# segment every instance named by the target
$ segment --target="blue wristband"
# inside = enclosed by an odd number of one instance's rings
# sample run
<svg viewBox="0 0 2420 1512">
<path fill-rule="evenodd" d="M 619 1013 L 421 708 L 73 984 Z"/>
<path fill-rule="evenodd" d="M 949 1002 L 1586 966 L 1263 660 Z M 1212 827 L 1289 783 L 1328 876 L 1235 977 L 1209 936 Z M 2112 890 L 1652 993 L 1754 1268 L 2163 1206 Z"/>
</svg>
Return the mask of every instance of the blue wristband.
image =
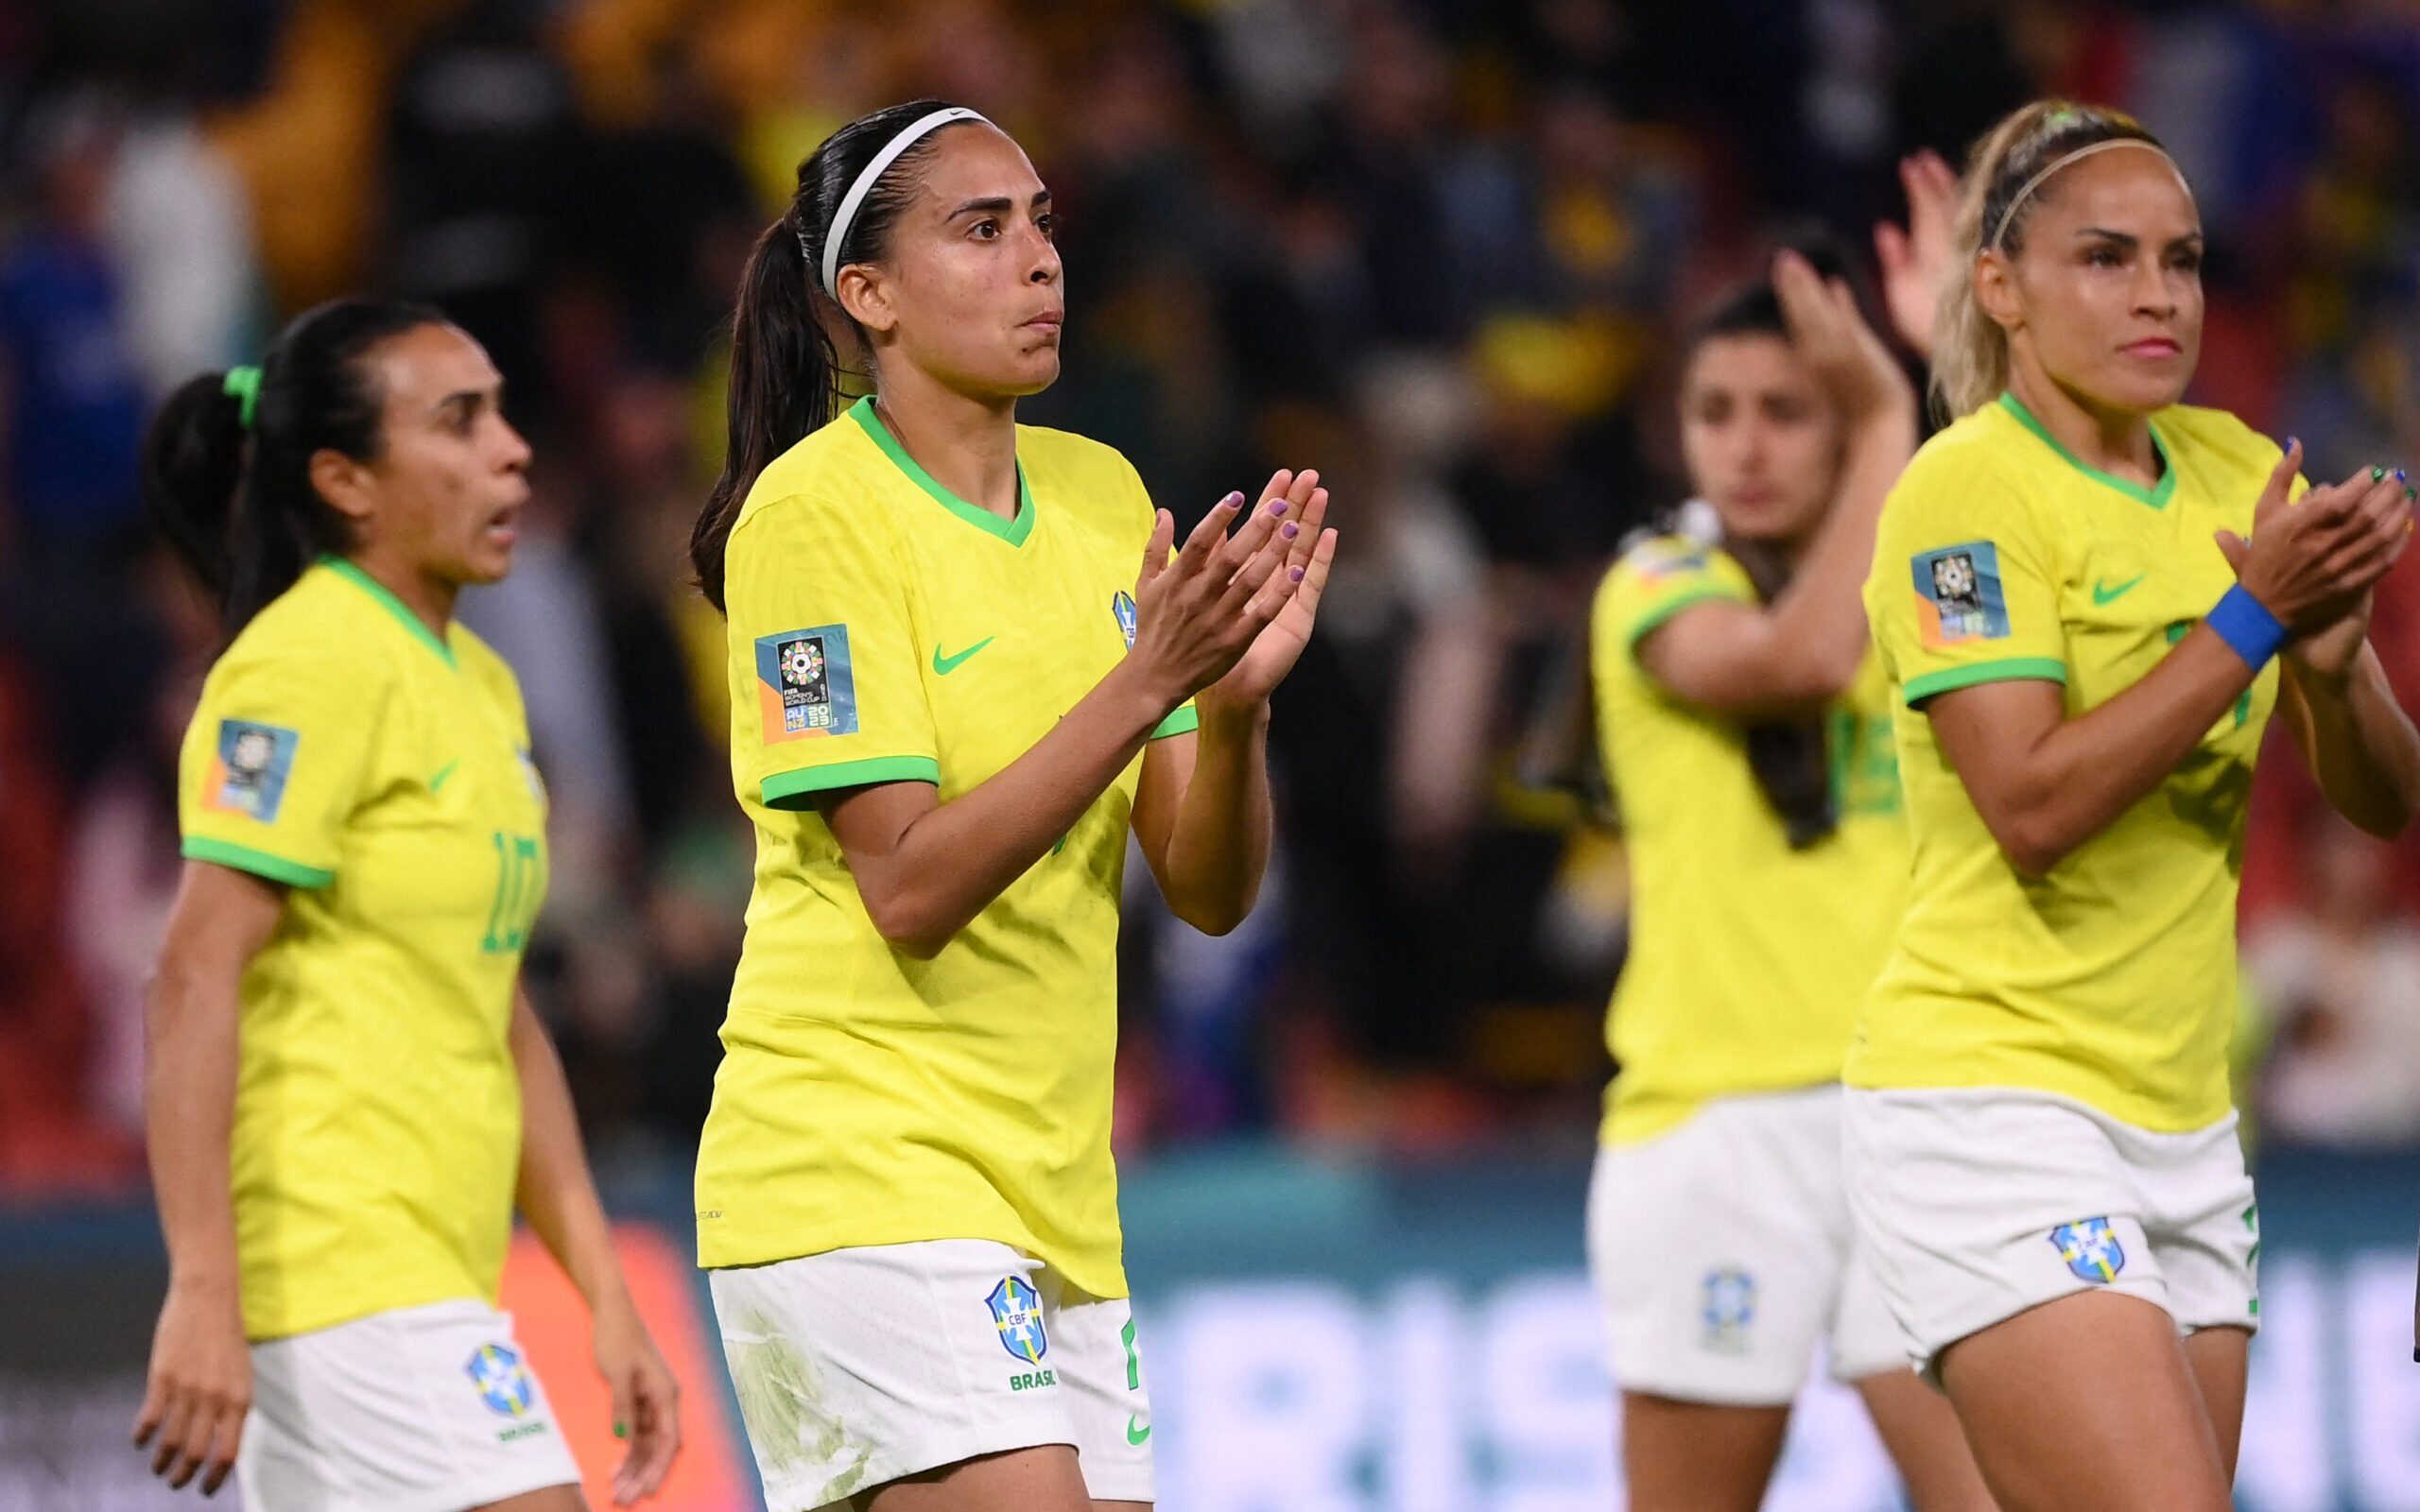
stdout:
<svg viewBox="0 0 2420 1512">
<path fill-rule="evenodd" d="M 2257 673 L 2281 649 L 2289 638 L 2286 628 L 2248 590 L 2239 585 L 2229 588 L 2203 621 L 2239 657 Z"/>
</svg>

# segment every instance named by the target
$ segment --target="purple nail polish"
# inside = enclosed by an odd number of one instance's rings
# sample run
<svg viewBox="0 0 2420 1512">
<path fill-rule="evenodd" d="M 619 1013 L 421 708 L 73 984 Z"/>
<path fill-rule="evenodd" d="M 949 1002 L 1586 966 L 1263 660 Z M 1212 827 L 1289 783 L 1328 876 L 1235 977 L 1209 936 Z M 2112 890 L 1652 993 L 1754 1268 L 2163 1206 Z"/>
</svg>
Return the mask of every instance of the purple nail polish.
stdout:
<svg viewBox="0 0 2420 1512">
<path fill-rule="evenodd" d="M 1290 569 L 1291 580 L 1299 582 L 1305 576 L 1305 570 L 1300 567 Z"/>
<path fill-rule="evenodd" d="M 2290 436 L 2287 440 L 2285 448 L 2287 452 L 2290 453 L 2299 445 L 2296 438 Z"/>
<path fill-rule="evenodd" d="M 1269 511 L 1272 516 L 1284 514 L 1288 507 L 1288 501 L 1282 498 L 1270 501 Z"/>
<path fill-rule="evenodd" d="M 1244 495 L 1238 490 L 1231 493 L 1221 501 L 1221 507 L 1238 507 L 1244 503 Z"/>
<path fill-rule="evenodd" d="M 1283 525 L 1281 532 L 1284 538 L 1290 540 L 1296 537 L 1299 533 L 1299 525 L 1289 521 Z"/>
</svg>

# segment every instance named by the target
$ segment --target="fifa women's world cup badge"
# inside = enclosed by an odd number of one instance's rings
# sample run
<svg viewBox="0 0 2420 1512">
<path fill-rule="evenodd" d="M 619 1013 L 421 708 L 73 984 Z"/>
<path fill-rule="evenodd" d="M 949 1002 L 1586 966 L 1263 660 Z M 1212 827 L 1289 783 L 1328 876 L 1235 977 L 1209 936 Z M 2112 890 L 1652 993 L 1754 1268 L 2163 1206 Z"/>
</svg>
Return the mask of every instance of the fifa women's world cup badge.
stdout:
<svg viewBox="0 0 2420 1512">
<path fill-rule="evenodd" d="M 216 757 L 205 789 L 204 805 L 211 810 L 250 817 L 265 825 L 276 822 L 300 737 L 294 730 L 244 720 L 222 720 Z"/>
<path fill-rule="evenodd" d="M 852 733 L 857 725 L 846 627 L 833 624 L 757 638 L 755 646 L 763 738 L 769 744 L 811 737 Z"/>
</svg>

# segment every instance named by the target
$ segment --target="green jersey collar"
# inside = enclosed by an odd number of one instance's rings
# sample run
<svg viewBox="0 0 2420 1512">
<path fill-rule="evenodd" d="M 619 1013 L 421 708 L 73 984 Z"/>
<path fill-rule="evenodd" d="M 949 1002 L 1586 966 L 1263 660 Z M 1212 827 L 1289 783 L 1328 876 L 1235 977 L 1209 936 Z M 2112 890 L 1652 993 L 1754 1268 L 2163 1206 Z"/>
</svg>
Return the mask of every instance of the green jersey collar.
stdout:
<svg viewBox="0 0 2420 1512">
<path fill-rule="evenodd" d="M 847 412 L 891 462 L 925 492 L 961 520 L 1014 546 L 1022 545 L 1031 533 L 1034 521 L 1034 503 L 1022 464 L 1018 467 L 1019 508 L 1013 521 L 1003 520 L 994 512 L 966 502 L 938 483 L 903 447 L 875 413 L 873 395 L 862 398 Z"/>
<path fill-rule="evenodd" d="M 2154 509 L 2164 508 L 2176 489 L 2177 473 L 2174 460 L 2155 423 L 2150 425 L 2153 446 L 2163 464 L 2161 481 L 2152 490 L 2086 465 L 2071 454 L 2012 392 L 2004 391 L 1997 400 L 2000 405 L 2058 455 L 2066 463 L 2086 476 Z"/>
<path fill-rule="evenodd" d="M 457 662 L 450 646 L 437 635 L 389 590 L 351 560 L 331 555 L 320 557 L 317 564 L 354 583 L 391 614 L 420 641 L 452 667 Z"/>
</svg>

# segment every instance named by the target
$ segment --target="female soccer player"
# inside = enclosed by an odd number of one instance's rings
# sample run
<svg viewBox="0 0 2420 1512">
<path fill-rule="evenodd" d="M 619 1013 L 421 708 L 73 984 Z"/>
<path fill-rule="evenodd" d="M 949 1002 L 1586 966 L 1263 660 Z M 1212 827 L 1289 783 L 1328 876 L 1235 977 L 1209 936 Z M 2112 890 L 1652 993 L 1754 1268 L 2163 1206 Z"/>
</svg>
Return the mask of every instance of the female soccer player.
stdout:
<svg viewBox="0 0 2420 1512">
<path fill-rule="evenodd" d="M 1606 577 L 1594 609 L 1592 642 L 1600 742 L 1630 845 L 1634 882 L 1632 950 L 1614 1000 L 1608 1036 L 1620 1068 L 1609 1098 L 1587 1230 L 1622 1399 L 1624 1473 L 1633 1508 L 1754 1509 L 1761 1503 L 1818 1340 L 1828 1341 L 1832 1373 L 1858 1388 L 1920 1510 L 1989 1505 L 1952 1415 L 1910 1372 L 1872 1274 L 1855 1253 L 1840 1163 L 1840 1074 L 1856 1011 L 1891 942 L 1909 854 L 1887 698 L 1858 597 L 1883 498 L 1916 444 L 1915 395 L 1841 284 L 1785 251 L 1771 275 L 1717 308 L 1690 339 L 1680 399 L 1689 481 L 1721 524 L 1720 545 L 1667 535 L 1632 550 Z"/>
<path fill-rule="evenodd" d="M 1966 271 L 1945 294 L 1934 355 L 1936 387 L 1955 422 L 1923 447 L 1886 506 L 1865 601 L 1901 707 L 1896 732 L 1915 851 L 1906 919 L 1858 1023 L 1844 1135 L 1853 1209 L 1911 1354 L 1946 1390 L 1999 1504 L 2022 1512 L 2100 1506 L 2221 1512 L 2228 1504 L 2256 1303 L 2257 1217 L 2229 1101 L 2225 1051 L 2236 1010 L 2235 899 L 2253 764 L 2273 704 L 2280 707 L 2332 803 L 2366 831 L 2395 833 L 2420 805 L 2420 744 L 2365 642 L 2370 591 L 2405 549 L 2411 492 L 2383 466 L 2289 502 L 2300 462 L 2226 414 L 2181 405 L 2202 335 L 2202 232 L 2188 185 L 2152 134 L 2121 113 L 2052 102 L 2014 112 L 1977 150 L 1957 224 Z"/>
<path fill-rule="evenodd" d="M 677 1449 L 674 1385 L 624 1287 L 551 1042 L 517 985 L 523 947 L 545 885 L 544 804 L 511 671 L 451 615 L 458 588 L 506 576 L 529 451 L 500 412 L 500 378 L 480 345 L 431 309 L 347 300 L 303 314 L 281 334 L 261 367 L 193 379 L 168 399 L 147 441 L 146 492 L 164 531 L 223 606 L 232 643 L 211 670 L 182 750 L 180 808 L 186 860 L 150 1007 L 147 1133 L 172 1269 L 135 1437 L 177 1487 L 201 1471 L 209 1494 L 236 1468 L 251 1509 L 579 1512 L 579 1474 L 495 1297 L 515 1203 L 584 1295 L 595 1315 L 595 1354 L 632 1448 L 614 1483 L 623 1504 L 658 1487 Z"/>
<path fill-rule="evenodd" d="M 758 833 L 754 888 L 696 1183 L 700 1248 L 769 1505 L 780 1512 L 844 1505 L 891 1512 L 1059 1512 L 1151 1502 L 1150 1417 L 1124 1276 L 1109 1143 L 1118 885 L 1130 826 L 1175 914 L 1207 932 L 1230 929 L 1253 905 L 1271 837 L 1264 744 L 1270 695 L 1305 645 L 1335 545 L 1315 473 L 1280 472 L 1235 535 L 1242 494 L 1222 500 L 1170 560 L 1174 526 L 1115 451 L 1070 435 L 1015 424 L 1015 402 L 1057 377 L 1064 299 L 1047 194 L 1017 144 L 973 112 L 923 100 L 877 112 L 838 129 L 801 165 L 796 199 L 753 249 L 734 320 L 729 461 L 693 541 L 700 585 L 727 613 L 735 786 Z M 869 360 L 875 391 L 838 416 L 826 314 Z"/>
</svg>

